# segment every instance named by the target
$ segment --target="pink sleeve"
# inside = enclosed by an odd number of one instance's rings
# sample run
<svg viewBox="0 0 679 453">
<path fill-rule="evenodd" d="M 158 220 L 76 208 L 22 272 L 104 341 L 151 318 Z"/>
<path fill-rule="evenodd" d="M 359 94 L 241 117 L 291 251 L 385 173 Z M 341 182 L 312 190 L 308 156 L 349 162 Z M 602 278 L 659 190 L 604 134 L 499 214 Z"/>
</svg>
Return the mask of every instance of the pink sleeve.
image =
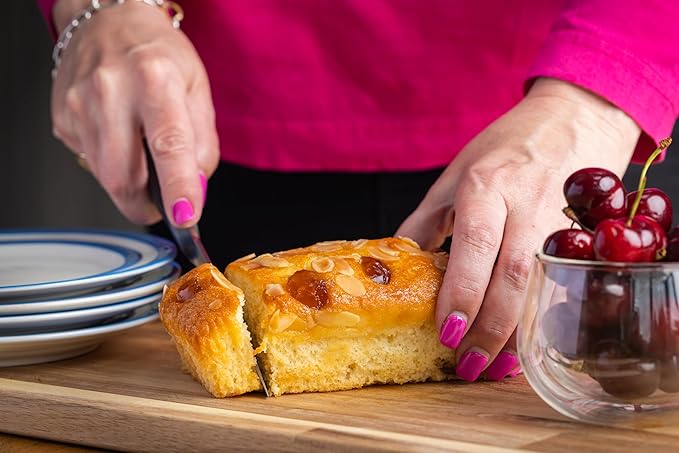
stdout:
<svg viewBox="0 0 679 453">
<path fill-rule="evenodd" d="M 529 73 L 530 80 L 542 76 L 555 78 L 570 82 L 590 90 L 605 98 L 624 111 L 637 122 L 643 132 L 634 154 L 633 161 L 643 161 L 658 141 L 670 134 L 679 110 L 679 26 L 679 1 L 672 0 L 567 0 Z"/>
<path fill-rule="evenodd" d="M 55 41 L 58 35 L 52 19 L 52 11 L 55 4 L 58 0 L 37 0 L 38 6 L 48 26 L 51 36 Z"/>
</svg>

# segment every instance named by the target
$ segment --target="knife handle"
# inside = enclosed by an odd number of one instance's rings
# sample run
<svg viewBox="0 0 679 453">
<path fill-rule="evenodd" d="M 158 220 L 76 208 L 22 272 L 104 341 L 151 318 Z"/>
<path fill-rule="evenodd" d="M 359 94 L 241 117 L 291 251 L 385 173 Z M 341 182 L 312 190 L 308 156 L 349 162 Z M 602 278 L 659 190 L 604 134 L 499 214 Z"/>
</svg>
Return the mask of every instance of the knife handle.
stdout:
<svg viewBox="0 0 679 453">
<path fill-rule="evenodd" d="M 160 185 L 151 152 L 146 139 L 143 137 L 143 145 L 147 163 L 148 183 L 148 189 L 149 195 L 155 206 L 160 212 L 165 224 L 171 233 L 179 249 L 186 258 L 190 262 L 195 266 L 211 261 L 201 241 L 198 226 L 195 225 L 189 228 L 180 228 L 173 225 L 165 212 Z"/>
<path fill-rule="evenodd" d="M 160 212 L 166 224 L 171 225 L 164 208 L 160 186 L 154 162 L 145 136 L 142 140 L 146 158 L 148 178 L 148 189 L 150 197 L 155 206 Z"/>
</svg>

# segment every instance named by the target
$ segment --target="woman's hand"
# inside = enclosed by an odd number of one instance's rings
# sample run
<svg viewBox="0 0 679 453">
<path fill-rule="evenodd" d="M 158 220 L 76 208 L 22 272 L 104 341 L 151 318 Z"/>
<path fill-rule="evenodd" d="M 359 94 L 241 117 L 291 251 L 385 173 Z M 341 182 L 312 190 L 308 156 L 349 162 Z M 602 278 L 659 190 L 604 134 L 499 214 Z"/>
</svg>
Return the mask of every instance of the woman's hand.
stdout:
<svg viewBox="0 0 679 453">
<path fill-rule="evenodd" d="M 562 193 L 563 183 L 570 173 L 580 168 L 594 166 L 608 168 L 621 176 L 628 164 L 641 130 L 627 115 L 601 98 L 567 83 L 550 79 L 539 79 L 519 104 L 488 127 L 466 146 L 435 183 L 419 206 L 402 225 L 397 234 L 413 238 L 425 248 L 439 247 L 446 237 L 452 234 L 450 258 L 437 303 L 436 318 L 442 344 L 457 349 L 457 375 L 473 382 L 485 368 L 489 379 L 500 379 L 518 369 L 514 337 L 535 252 L 550 232 L 571 224 L 560 211 L 566 205 Z"/>
<path fill-rule="evenodd" d="M 52 90 L 52 116 L 55 135 L 77 154 L 85 158 L 89 168 L 123 214 L 134 222 L 147 224 L 160 220 L 159 212 L 153 207 L 147 192 L 147 169 L 142 144 L 142 130 L 147 138 L 160 182 L 165 210 L 177 226 L 191 226 L 198 221 L 203 207 L 207 177 L 214 171 L 220 158 L 209 84 L 205 70 L 194 48 L 184 34 L 172 27 L 169 18 L 162 9 L 134 1 L 102 9 L 75 31 L 71 42 L 64 52 Z M 82 0 L 61 0 L 54 9 L 54 20 L 59 31 L 83 6 Z"/>
</svg>

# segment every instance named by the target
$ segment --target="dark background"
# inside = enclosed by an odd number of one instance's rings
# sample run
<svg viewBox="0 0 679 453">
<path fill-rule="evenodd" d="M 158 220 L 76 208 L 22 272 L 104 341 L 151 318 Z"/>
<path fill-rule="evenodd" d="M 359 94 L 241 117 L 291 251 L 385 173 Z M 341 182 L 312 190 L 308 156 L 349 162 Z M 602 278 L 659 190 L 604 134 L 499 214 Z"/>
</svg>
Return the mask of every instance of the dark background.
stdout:
<svg viewBox="0 0 679 453">
<path fill-rule="evenodd" d="M 3 89 L 0 104 L 2 119 L 0 131 L 4 148 L 0 153 L 0 193 L 2 197 L 0 205 L 0 228 L 65 227 L 94 227 L 112 229 L 133 229 L 137 228 L 126 221 L 115 209 L 104 192 L 89 175 L 80 169 L 71 153 L 52 136 L 49 112 L 51 53 L 52 43 L 45 25 L 33 0 L 7 1 L 3 6 L 9 13 L 3 27 L 3 57 L 5 61 L 0 72 L 0 85 Z M 649 178 L 649 185 L 665 190 L 673 200 L 679 200 L 679 144 L 669 153 L 666 162 L 653 168 Z M 624 179 L 628 189 L 636 186 L 641 167 L 632 165 Z M 673 217 L 676 224 L 679 220 L 679 201 Z M 674 136 L 679 137 L 676 127 Z"/>
</svg>

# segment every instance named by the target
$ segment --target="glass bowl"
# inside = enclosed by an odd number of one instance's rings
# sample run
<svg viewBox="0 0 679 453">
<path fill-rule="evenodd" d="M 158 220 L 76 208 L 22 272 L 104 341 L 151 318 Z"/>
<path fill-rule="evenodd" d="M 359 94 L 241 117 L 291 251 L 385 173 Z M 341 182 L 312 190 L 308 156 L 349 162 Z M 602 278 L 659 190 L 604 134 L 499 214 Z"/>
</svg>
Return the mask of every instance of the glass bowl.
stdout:
<svg viewBox="0 0 679 453">
<path fill-rule="evenodd" d="M 675 421 L 679 420 L 679 263 L 613 263 L 564 259 L 537 253 L 527 300 L 519 322 L 517 347 L 523 372 L 531 386 L 544 401 L 559 412 L 577 420 L 601 424 Z"/>
</svg>

